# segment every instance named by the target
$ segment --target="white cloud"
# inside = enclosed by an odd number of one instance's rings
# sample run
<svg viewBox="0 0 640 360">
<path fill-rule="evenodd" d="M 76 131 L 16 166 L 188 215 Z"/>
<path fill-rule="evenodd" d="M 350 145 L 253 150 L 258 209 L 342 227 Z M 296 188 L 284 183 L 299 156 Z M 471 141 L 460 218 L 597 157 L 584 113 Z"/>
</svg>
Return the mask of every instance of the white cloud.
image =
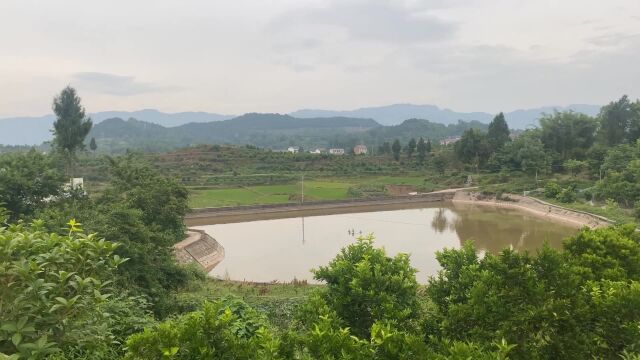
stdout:
<svg viewBox="0 0 640 360">
<path fill-rule="evenodd" d="M 4 0 L 0 2 L 0 77 L 5 85 L 0 91 L 0 116 L 42 114 L 50 111 L 51 98 L 66 84 L 77 85 L 88 111 L 158 108 L 167 111 L 199 110 L 226 113 L 241 113 L 250 111 L 287 112 L 302 108 L 326 108 L 345 109 L 402 102 L 429 103 L 458 110 L 495 111 L 552 104 L 605 103 L 625 93 L 637 98 L 640 75 L 636 62 L 640 55 L 640 2 L 636 0 L 565 0 L 556 2 L 531 0 L 237 0 L 230 2 L 200 0 L 119 0 L 103 1 L 61 0 Z"/>
<path fill-rule="evenodd" d="M 177 89 L 177 87 L 169 86 L 137 81 L 135 77 L 96 72 L 81 72 L 72 74 L 72 85 L 77 86 L 95 93 L 122 96 L 127 96 L 148 93 L 168 91 Z"/>
</svg>

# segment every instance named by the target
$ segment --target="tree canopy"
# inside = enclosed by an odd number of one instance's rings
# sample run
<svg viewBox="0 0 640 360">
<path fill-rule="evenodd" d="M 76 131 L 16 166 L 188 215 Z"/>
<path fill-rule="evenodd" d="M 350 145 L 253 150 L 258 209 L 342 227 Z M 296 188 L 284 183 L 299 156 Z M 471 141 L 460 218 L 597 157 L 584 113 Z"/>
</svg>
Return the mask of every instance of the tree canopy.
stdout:
<svg viewBox="0 0 640 360">
<path fill-rule="evenodd" d="M 510 139 L 510 131 L 506 121 L 503 113 L 501 112 L 495 116 L 491 123 L 489 125 L 487 133 L 487 139 L 491 148 L 494 152 L 502 148 Z"/>
<path fill-rule="evenodd" d="M 53 126 L 54 128 L 53 132 L 54 136 L 53 143 L 56 148 L 60 151 L 71 156 L 75 154 L 77 150 L 81 150 L 85 148 L 84 141 L 91 129 L 92 125 L 91 119 L 85 116 L 85 109 L 81 104 L 81 100 L 74 88 L 68 86 L 62 90 L 60 94 L 54 98 L 53 104 L 52 108 L 56 116 Z"/>
</svg>

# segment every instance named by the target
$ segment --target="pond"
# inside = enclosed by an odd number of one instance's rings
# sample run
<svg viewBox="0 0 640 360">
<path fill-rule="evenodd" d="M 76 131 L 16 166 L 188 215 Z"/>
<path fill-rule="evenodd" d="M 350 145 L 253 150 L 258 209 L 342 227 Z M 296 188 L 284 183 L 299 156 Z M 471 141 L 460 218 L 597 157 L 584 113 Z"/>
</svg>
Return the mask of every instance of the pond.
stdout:
<svg viewBox="0 0 640 360">
<path fill-rule="evenodd" d="M 390 256 L 402 252 L 410 254 L 411 264 L 418 270 L 417 279 L 424 284 L 430 276 L 435 275 L 440 268 L 435 256 L 436 252 L 444 248 L 459 248 L 468 240 L 473 241 L 479 253 L 497 253 L 504 248 L 512 248 L 518 251 L 534 251 L 547 242 L 554 248 L 560 248 L 564 238 L 576 232 L 575 228 L 516 210 L 467 204 L 439 203 L 432 207 L 413 209 L 305 217 L 200 226 L 194 228 L 204 230 L 218 241 L 225 249 L 225 259 L 209 274 L 219 278 L 260 282 L 304 280 L 314 283 L 310 269 L 327 264 L 345 246 L 355 241 L 358 236 L 374 233 L 376 246 L 384 247 Z"/>
</svg>

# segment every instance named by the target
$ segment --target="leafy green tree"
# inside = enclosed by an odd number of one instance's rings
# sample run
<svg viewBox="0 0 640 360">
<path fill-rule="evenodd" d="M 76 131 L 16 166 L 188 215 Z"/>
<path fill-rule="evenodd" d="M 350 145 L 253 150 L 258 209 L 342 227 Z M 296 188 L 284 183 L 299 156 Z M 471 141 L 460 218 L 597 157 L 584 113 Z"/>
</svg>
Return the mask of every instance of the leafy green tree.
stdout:
<svg viewBox="0 0 640 360">
<path fill-rule="evenodd" d="M 626 94 L 618 100 L 610 103 L 602 108 L 599 115 L 600 124 L 599 135 L 603 142 L 609 146 L 614 146 L 623 142 L 628 138 L 627 134 L 634 114 L 632 110 L 632 105 Z"/>
<path fill-rule="evenodd" d="M 501 112 L 495 116 L 491 123 L 489 125 L 487 135 L 487 139 L 492 151 L 495 152 L 502 148 L 504 144 L 510 141 L 510 131 L 506 121 L 503 113 Z"/>
<path fill-rule="evenodd" d="M 516 141 L 521 144 L 521 146 L 517 153 L 517 159 L 520 163 L 520 168 L 525 172 L 534 171 L 537 175 L 539 171 L 547 168 L 549 164 L 548 157 L 544 149 L 544 146 L 540 140 L 526 134 L 522 134 Z"/>
<path fill-rule="evenodd" d="M 602 164 L 602 168 L 605 172 L 614 171 L 619 172 L 623 172 L 630 162 L 636 158 L 638 150 L 632 146 L 628 144 L 622 144 L 611 148 L 610 147 L 605 156 Z"/>
<path fill-rule="evenodd" d="M 432 151 L 432 144 L 430 138 L 428 138 L 426 144 L 426 153 L 431 153 Z"/>
<path fill-rule="evenodd" d="M 460 140 L 454 144 L 455 153 L 459 159 L 466 163 L 472 163 L 477 170 L 480 167 L 488 160 L 490 153 L 490 146 L 489 146 L 486 134 L 476 129 L 470 129 L 465 131 Z"/>
<path fill-rule="evenodd" d="M 544 195 L 545 197 L 550 199 L 554 199 L 559 195 L 562 190 L 562 188 L 557 182 L 553 181 L 549 181 L 545 186 L 544 191 Z"/>
<path fill-rule="evenodd" d="M 640 199 L 640 143 L 633 146 L 626 144 L 622 144 L 610 149 L 607 154 L 603 162 L 602 169 L 604 173 L 604 177 L 596 184 L 597 197 L 603 199 L 613 199 L 622 204 L 628 207 L 632 206 L 635 201 Z"/>
<path fill-rule="evenodd" d="M 386 141 L 379 147 L 378 152 L 381 154 L 391 154 L 391 144 L 388 142 Z"/>
<path fill-rule="evenodd" d="M 400 157 L 400 153 L 402 148 L 400 143 L 398 139 L 395 139 L 392 145 L 391 149 L 393 153 L 394 159 L 397 161 L 399 161 Z"/>
<path fill-rule="evenodd" d="M 418 317 L 419 306 L 417 296 L 417 282 L 415 278 L 416 270 L 410 266 L 408 254 L 399 254 L 392 258 L 387 256 L 383 249 L 376 249 L 373 245 L 373 237 L 369 236 L 358 239 L 357 243 L 347 246 L 327 265 L 313 271 L 315 280 L 324 281 L 327 285 L 324 300 L 357 336 L 364 337 L 370 333 L 372 325 L 377 321 L 390 320 L 402 327 Z"/>
<path fill-rule="evenodd" d="M 597 126 L 596 120 L 584 114 L 572 112 L 556 112 L 552 114 L 546 114 L 540 119 L 541 139 L 546 148 L 556 153 L 560 161 L 564 161 L 571 158 L 579 159 L 583 159 L 587 151 L 594 143 Z"/>
<path fill-rule="evenodd" d="M 563 203 L 570 203 L 575 202 L 576 198 L 576 194 L 574 189 L 570 187 L 566 187 L 568 188 L 563 188 L 557 196 L 557 200 Z"/>
<path fill-rule="evenodd" d="M 38 217 L 45 219 L 50 231 L 58 231 L 69 218 L 76 217 L 88 231 L 99 233 L 110 240 L 122 244 L 116 251 L 117 255 L 131 259 L 118 268 L 118 284 L 133 292 L 147 296 L 152 302 L 154 312 L 159 316 L 166 316 L 171 306 L 169 295 L 170 291 L 180 288 L 189 281 L 189 274 L 175 262 L 172 250 L 172 245 L 183 239 L 185 229 L 183 218 L 188 208 L 187 199 L 188 194 L 185 188 L 174 180 L 163 176 L 135 155 L 131 154 L 111 161 L 109 169 L 111 180 L 97 198 L 77 197 L 66 198 L 53 202 L 45 209 L 38 213 Z"/>
<path fill-rule="evenodd" d="M 406 149 L 407 155 L 410 159 L 411 158 L 416 149 L 417 144 L 415 138 L 411 138 L 407 145 Z"/>
<path fill-rule="evenodd" d="M 573 159 L 569 159 L 565 161 L 563 165 L 574 177 L 579 173 L 585 168 L 587 164 L 586 161 L 582 161 Z"/>
<path fill-rule="evenodd" d="M 353 335 L 351 329 L 343 327 L 331 315 L 321 316 L 315 319 L 311 329 L 280 334 L 271 330 L 263 317 L 241 301 L 225 299 L 204 304 L 203 310 L 194 312 L 169 320 L 130 337 L 127 342 L 125 359 L 137 359 L 144 360 L 169 358 L 174 359 L 240 359 L 273 360 L 342 359 L 365 360 L 412 359 L 478 359 L 483 360 L 506 359 L 513 346 L 502 342 L 483 347 L 476 344 L 458 341 L 443 341 L 430 349 L 420 336 L 398 329 L 391 323 L 375 323 L 372 327 L 370 337 L 363 339 Z"/>
<path fill-rule="evenodd" d="M 635 143 L 640 137 L 640 99 L 631 104 L 631 116 L 629 120 L 627 135 L 627 139 L 629 143 Z"/>
<path fill-rule="evenodd" d="M 92 152 L 93 150 L 94 154 L 97 149 L 97 146 L 96 141 L 94 137 L 92 137 L 90 142 L 89 146 Z"/>
<path fill-rule="evenodd" d="M 0 228 L 0 304 L 11 304 L 0 308 L 0 353 L 18 354 L 19 358 L 39 359 L 55 353 L 83 355 L 96 359 L 117 358 L 117 353 L 112 346 L 114 342 L 124 340 L 115 332 L 117 322 L 131 322 L 119 317 L 120 312 L 112 312 L 114 303 L 130 301 L 125 297 L 115 293 L 112 282 L 116 268 L 126 260 L 114 254 L 118 244 L 100 239 L 93 235 L 85 235 L 80 228 L 80 223 L 70 220 L 66 236 L 43 232 L 43 222 L 34 222 L 30 227 L 23 224 Z M 125 336 L 149 324 L 148 318 L 140 321 L 137 327 L 119 334 Z M 128 314 L 144 318 L 143 308 Z"/>
<path fill-rule="evenodd" d="M 423 138 L 421 136 L 418 142 L 417 147 L 418 159 L 420 164 L 423 164 L 426 158 L 427 152 L 427 146 Z"/>
<path fill-rule="evenodd" d="M 206 303 L 201 311 L 191 313 L 176 319 L 170 320 L 144 332 L 132 336 L 127 342 L 127 353 L 124 359 L 160 359 L 164 358 L 181 359 L 285 359 L 279 352 L 280 343 L 266 327 L 267 323 L 261 315 L 242 302 L 234 301 L 230 303 L 221 300 L 211 303 Z"/>
<path fill-rule="evenodd" d="M 443 269 L 429 284 L 426 291 L 437 310 L 432 315 L 439 326 L 439 337 L 484 344 L 504 339 L 515 347 L 509 354 L 512 359 L 552 358 L 617 358 L 626 351 L 634 352 L 640 341 L 640 328 L 632 324 L 640 319 L 640 311 L 635 304 L 640 303 L 640 288 L 637 257 L 640 246 L 633 226 L 592 230 L 586 229 L 567 241 L 566 250 L 561 252 L 545 247 L 535 255 L 505 250 L 498 255 L 487 254 L 480 259 L 470 242 L 459 250 L 443 250 L 437 257 Z"/>
<path fill-rule="evenodd" d="M 566 252 L 570 254 L 572 263 L 580 268 L 581 275 L 588 280 L 599 280 L 604 279 L 613 281 L 640 280 L 640 236 L 636 233 L 634 225 L 622 225 L 620 226 L 590 230 L 583 230 L 566 241 L 564 247 Z"/>
<path fill-rule="evenodd" d="M 434 168 L 438 174 L 444 175 L 446 170 L 447 164 L 447 160 L 445 156 L 441 153 L 436 153 L 432 158 L 432 163 Z"/>
<path fill-rule="evenodd" d="M 84 150 L 84 141 L 92 127 L 92 123 L 91 119 L 85 116 L 85 108 L 81 105 L 81 101 L 74 88 L 67 86 L 54 99 L 52 108 L 56 116 L 56 120 L 53 125 L 53 136 L 54 134 L 53 144 L 58 151 L 67 157 L 69 166 L 68 171 L 68 175 L 72 176 L 72 166 L 77 150 Z"/>
<path fill-rule="evenodd" d="M 12 220 L 31 215 L 39 208 L 45 204 L 47 200 L 61 194 L 64 177 L 57 167 L 52 158 L 32 150 L 26 153 L 9 153 L 0 155 L 0 202 L 9 212 Z"/>
</svg>

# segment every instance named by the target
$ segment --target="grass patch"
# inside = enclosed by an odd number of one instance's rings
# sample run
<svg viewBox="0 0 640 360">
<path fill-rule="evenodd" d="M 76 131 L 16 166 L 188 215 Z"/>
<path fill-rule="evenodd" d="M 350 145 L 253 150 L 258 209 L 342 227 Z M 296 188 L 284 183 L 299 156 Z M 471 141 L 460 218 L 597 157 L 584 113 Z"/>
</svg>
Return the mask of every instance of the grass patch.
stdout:
<svg viewBox="0 0 640 360">
<path fill-rule="evenodd" d="M 555 199 L 549 199 L 539 196 L 537 198 L 541 200 L 552 204 L 571 209 L 586 212 L 605 217 L 617 223 L 636 223 L 636 219 L 633 217 L 632 210 L 618 207 L 610 207 L 596 204 L 592 205 L 583 202 L 563 203 Z"/>
<path fill-rule="evenodd" d="M 278 204 L 298 201 L 302 185 L 298 182 L 293 184 L 275 185 L 265 185 L 225 188 L 191 188 L 190 206 L 194 208 L 267 204 Z M 428 190 L 440 188 L 420 176 L 380 176 L 378 177 L 356 178 L 321 178 L 305 180 L 304 186 L 305 200 L 314 201 L 341 200 L 350 198 L 349 188 L 356 185 L 386 185 L 390 184 L 401 185 L 412 185 L 422 187 Z"/>
</svg>

